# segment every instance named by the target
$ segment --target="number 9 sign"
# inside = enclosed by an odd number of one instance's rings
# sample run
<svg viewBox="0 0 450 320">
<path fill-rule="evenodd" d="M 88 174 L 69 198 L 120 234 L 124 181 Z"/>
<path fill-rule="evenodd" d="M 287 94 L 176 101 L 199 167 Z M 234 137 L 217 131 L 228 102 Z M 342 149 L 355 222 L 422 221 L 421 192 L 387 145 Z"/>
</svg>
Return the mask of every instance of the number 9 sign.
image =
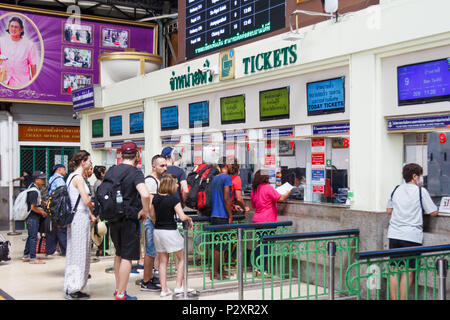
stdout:
<svg viewBox="0 0 450 320">
<path fill-rule="evenodd" d="M 444 133 L 440 133 L 439 136 L 439 140 L 441 144 L 444 144 L 447 140 L 446 134 Z"/>
</svg>

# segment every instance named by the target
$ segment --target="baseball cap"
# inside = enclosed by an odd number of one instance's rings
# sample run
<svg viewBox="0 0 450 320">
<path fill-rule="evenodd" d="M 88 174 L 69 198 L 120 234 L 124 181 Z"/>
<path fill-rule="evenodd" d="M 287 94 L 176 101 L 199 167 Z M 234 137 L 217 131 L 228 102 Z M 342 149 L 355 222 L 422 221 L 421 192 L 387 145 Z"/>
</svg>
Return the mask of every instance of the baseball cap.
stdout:
<svg viewBox="0 0 450 320">
<path fill-rule="evenodd" d="M 63 165 L 61 164 L 58 164 L 54 165 L 54 166 L 52 170 L 51 175 L 53 175 L 58 168 L 67 168 Z"/>
<path fill-rule="evenodd" d="M 161 153 L 162 156 L 167 157 L 165 158 L 171 157 L 172 153 L 173 150 L 175 150 L 171 147 L 167 147 L 163 148 L 163 149 Z"/>
<path fill-rule="evenodd" d="M 36 171 L 34 172 L 33 172 L 32 176 L 33 180 L 38 179 L 46 179 L 46 173 L 45 173 L 42 171 Z"/>
<path fill-rule="evenodd" d="M 124 143 L 123 143 L 120 149 L 121 153 L 136 153 L 138 152 L 138 148 L 136 144 L 133 142 L 126 142 Z"/>
</svg>

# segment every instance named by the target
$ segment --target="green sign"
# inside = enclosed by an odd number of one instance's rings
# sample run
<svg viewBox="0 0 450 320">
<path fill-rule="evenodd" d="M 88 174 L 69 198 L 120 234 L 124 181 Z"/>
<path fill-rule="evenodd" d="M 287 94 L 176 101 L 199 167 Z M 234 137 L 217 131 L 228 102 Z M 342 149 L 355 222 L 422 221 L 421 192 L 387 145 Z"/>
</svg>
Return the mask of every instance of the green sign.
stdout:
<svg viewBox="0 0 450 320">
<path fill-rule="evenodd" d="M 331 167 L 332 164 L 331 159 L 326 159 L 326 165 L 327 167 Z"/>
<path fill-rule="evenodd" d="M 203 72 L 198 69 L 191 72 L 190 65 L 187 68 L 187 73 L 180 75 L 176 75 L 176 71 L 172 71 L 172 76 L 169 81 L 171 90 L 173 91 L 205 84 L 213 82 L 213 74 L 210 68 L 206 70 L 208 71 Z M 209 60 L 205 60 L 203 67 L 208 68 L 211 66 Z"/>
<path fill-rule="evenodd" d="M 92 137 L 95 138 L 103 137 L 103 119 L 95 119 L 97 120 L 92 120 Z"/>
<path fill-rule="evenodd" d="M 272 50 L 249 57 L 243 58 L 244 69 L 244 74 L 254 73 L 257 71 L 267 70 L 295 63 L 297 60 L 297 45 L 295 44 L 290 46 L 279 49 Z"/>
<path fill-rule="evenodd" d="M 289 87 L 284 88 L 276 89 L 264 91 L 261 91 L 259 95 L 260 99 L 260 121 L 278 119 L 289 118 Z"/>
<path fill-rule="evenodd" d="M 223 124 L 236 123 L 245 122 L 245 95 L 240 95 L 236 96 L 226 97 L 221 98 L 220 102 L 221 110 L 221 123 Z"/>
</svg>

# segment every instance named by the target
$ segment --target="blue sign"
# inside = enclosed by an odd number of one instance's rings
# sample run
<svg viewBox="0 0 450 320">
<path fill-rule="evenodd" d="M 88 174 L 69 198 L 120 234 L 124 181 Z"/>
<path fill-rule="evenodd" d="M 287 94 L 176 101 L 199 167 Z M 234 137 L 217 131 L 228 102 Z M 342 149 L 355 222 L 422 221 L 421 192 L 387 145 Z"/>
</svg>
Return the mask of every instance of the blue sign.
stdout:
<svg viewBox="0 0 450 320">
<path fill-rule="evenodd" d="M 202 102 L 198 102 L 189 104 L 189 126 L 190 128 L 194 128 L 196 126 L 200 126 L 204 127 L 209 126 L 209 101 L 204 101 Z"/>
<path fill-rule="evenodd" d="M 72 92 L 73 109 L 74 111 L 78 111 L 95 107 L 94 91 L 94 87 L 90 86 L 85 88 L 73 91 Z"/>
<path fill-rule="evenodd" d="M 130 134 L 138 133 L 142 133 L 144 130 L 143 122 L 144 124 L 143 117 L 143 112 L 140 112 L 136 113 L 131 113 L 130 116 Z"/>
<path fill-rule="evenodd" d="M 170 106 L 172 107 L 168 107 L 162 108 L 160 109 L 161 121 L 161 130 L 172 130 L 177 129 L 179 128 L 178 117 L 178 106 Z"/>
<path fill-rule="evenodd" d="M 311 169 L 312 178 L 312 182 L 317 185 L 318 184 L 325 184 L 325 170 L 322 169 L 318 170 L 313 169 L 312 171 Z"/>
<path fill-rule="evenodd" d="M 410 65 L 398 67 L 397 71 L 398 85 L 398 105 L 403 105 L 434 102 L 441 101 L 450 100 L 450 58 L 447 58 L 439 60 L 426 62 Z"/>
<path fill-rule="evenodd" d="M 345 111 L 345 88 L 344 90 L 345 77 L 337 78 L 315 82 L 307 83 L 307 104 L 308 116 L 315 115 L 333 113 Z"/>
<path fill-rule="evenodd" d="M 400 118 L 394 119 L 390 119 L 387 121 L 388 131 L 403 130 L 428 129 L 450 127 L 450 114 L 446 115 L 427 116 L 419 117 Z"/>
<path fill-rule="evenodd" d="M 350 125 L 348 121 L 344 123 L 327 124 L 317 125 L 313 125 L 313 135 L 318 135 L 337 134 L 344 134 L 349 133 L 350 129 Z"/>
<path fill-rule="evenodd" d="M 293 136 L 294 134 L 294 127 L 284 127 L 282 128 L 278 128 L 266 129 L 263 131 L 264 137 L 264 138 L 279 137 L 279 138 Z"/>
<path fill-rule="evenodd" d="M 115 117 L 110 117 L 110 136 L 121 135 L 122 135 L 122 116 L 113 116 Z"/>
</svg>

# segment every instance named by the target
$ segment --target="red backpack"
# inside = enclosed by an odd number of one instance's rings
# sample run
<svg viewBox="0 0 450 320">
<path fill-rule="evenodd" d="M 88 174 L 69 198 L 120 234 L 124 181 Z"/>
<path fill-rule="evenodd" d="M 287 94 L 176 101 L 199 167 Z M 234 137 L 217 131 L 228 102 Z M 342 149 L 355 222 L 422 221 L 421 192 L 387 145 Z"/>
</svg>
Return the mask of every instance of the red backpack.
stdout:
<svg viewBox="0 0 450 320">
<path fill-rule="evenodd" d="M 210 216 L 212 209 L 212 187 L 211 182 L 216 175 L 220 173 L 216 166 L 211 164 L 203 163 L 195 168 L 192 172 L 188 174 L 187 179 L 188 188 L 189 192 L 186 202 L 186 206 L 190 207 L 190 208 L 199 210 L 204 216 Z"/>
</svg>

